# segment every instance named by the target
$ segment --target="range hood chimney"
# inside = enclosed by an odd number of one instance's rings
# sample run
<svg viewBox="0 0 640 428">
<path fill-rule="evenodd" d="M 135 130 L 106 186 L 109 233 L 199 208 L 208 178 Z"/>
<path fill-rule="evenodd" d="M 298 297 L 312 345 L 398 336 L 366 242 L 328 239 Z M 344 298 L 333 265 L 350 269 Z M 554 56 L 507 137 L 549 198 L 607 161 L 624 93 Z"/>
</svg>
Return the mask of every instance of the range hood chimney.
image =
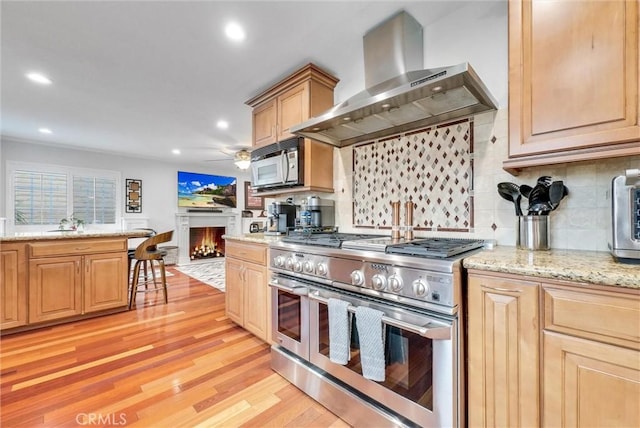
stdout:
<svg viewBox="0 0 640 428">
<path fill-rule="evenodd" d="M 401 11 L 366 32 L 363 38 L 366 89 L 318 116 L 291 128 L 292 133 L 341 147 L 465 117 L 497 108 L 497 103 L 486 87 L 469 64 L 464 63 L 453 66 L 430 69 L 423 69 L 423 27 L 407 12 Z"/>
</svg>

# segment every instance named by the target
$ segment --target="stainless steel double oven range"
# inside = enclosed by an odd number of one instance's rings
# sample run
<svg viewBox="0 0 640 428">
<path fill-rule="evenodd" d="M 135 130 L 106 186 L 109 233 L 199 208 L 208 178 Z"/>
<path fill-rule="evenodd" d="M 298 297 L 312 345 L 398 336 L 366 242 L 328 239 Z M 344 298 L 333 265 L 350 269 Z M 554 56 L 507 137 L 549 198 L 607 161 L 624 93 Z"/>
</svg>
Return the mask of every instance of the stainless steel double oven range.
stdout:
<svg viewBox="0 0 640 428">
<path fill-rule="evenodd" d="M 270 259 L 274 344 L 271 351 L 273 369 L 353 426 L 459 426 L 464 424 L 464 390 L 462 310 L 462 256 L 483 246 L 484 241 L 453 239 L 417 239 L 409 242 L 393 241 L 388 237 L 338 233 L 296 234 L 289 235 L 270 247 Z M 363 377 L 356 319 L 351 321 L 350 358 L 345 365 L 333 363 L 330 358 L 329 300 L 333 298 L 348 302 L 349 313 L 362 306 L 382 311 L 385 362 L 384 381 L 374 381 Z"/>
</svg>

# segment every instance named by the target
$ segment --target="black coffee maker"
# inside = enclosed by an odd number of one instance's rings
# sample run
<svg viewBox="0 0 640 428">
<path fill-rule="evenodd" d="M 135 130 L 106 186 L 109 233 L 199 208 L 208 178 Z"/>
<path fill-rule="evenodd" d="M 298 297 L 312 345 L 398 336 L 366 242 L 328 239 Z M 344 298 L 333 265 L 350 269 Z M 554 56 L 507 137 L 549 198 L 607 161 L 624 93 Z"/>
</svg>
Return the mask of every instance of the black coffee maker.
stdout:
<svg viewBox="0 0 640 428">
<path fill-rule="evenodd" d="M 295 227 L 296 213 L 296 207 L 293 203 L 287 202 L 272 202 L 268 208 L 268 222 L 266 234 L 275 234 L 279 235 L 283 234 L 287 234 L 287 231 Z"/>
</svg>

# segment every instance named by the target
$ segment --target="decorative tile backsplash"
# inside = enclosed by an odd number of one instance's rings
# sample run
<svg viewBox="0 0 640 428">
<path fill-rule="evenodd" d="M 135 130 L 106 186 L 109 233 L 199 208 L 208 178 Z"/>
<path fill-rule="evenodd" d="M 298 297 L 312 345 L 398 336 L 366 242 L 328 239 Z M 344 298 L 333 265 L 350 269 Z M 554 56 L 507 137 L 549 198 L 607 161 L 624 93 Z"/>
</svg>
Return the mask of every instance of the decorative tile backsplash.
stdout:
<svg viewBox="0 0 640 428">
<path fill-rule="evenodd" d="M 391 201 L 413 201 L 415 205 L 413 226 L 416 230 L 469 232 L 473 227 L 473 199 L 471 192 L 473 185 L 473 120 L 466 120 L 432 127 L 353 147 L 353 223 L 354 227 L 391 228 Z"/>
</svg>

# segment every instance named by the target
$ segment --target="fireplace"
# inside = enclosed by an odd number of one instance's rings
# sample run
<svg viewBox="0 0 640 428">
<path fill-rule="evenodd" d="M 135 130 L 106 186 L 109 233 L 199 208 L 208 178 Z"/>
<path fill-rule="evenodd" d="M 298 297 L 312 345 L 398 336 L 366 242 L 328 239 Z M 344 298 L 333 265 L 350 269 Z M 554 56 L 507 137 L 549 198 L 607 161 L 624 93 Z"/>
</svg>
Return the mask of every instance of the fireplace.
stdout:
<svg viewBox="0 0 640 428">
<path fill-rule="evenodd" d="M 225 234 L 225 227 L 191 227 L 189 230 L 189 236 L 190 260 L 208 259 L 211 258 L 224 257 L 225 240 L 221 237 Z"/>
<path fill-rule="evenodd" d="M 232 211 L 219 213 L 199 212 L 181 212 L 176 214 L 176 230 L 178 250 L 178 265 L 184 265 L 192 263 L 199 263 L 201 259 L 192 258 L 191 253 L 196 244 L 191 243 L 191 229 L 208 228 L 222 229 L 222 232 L 216 232 L 216 240 L 215 249 L 224 255 L 224 241 L 221 235 L 226 234 L 234 235 L 239 233 L 237 220 L 239 215 Z"/>
</svg>

